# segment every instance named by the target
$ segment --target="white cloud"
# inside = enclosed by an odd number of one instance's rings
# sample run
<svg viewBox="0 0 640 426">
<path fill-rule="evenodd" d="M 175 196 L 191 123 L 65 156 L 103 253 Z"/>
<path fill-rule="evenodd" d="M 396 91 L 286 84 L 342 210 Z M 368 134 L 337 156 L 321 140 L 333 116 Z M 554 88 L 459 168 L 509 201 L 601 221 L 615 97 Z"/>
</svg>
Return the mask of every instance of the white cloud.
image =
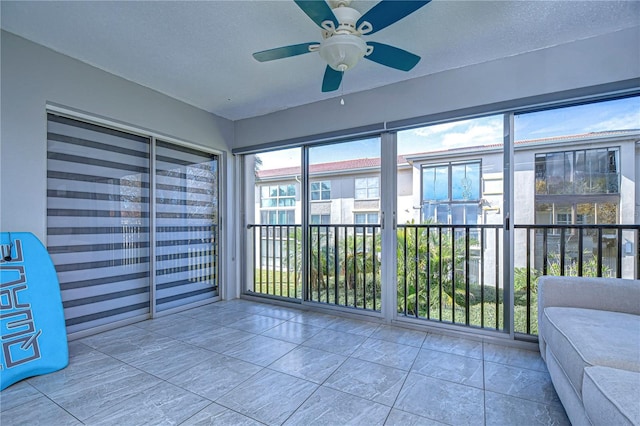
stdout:
<svg viewBox="0 0 640 426">
<path fill-rule="evenodd" d="M 435 134 L 439 134 L 447 132 L 457 127 L 465 127 L 469 125 L 469 120 L 464 120 L 466 121 L 446 123 L 424 127 L 413 130 L 413 132 L 416 136 L 425 137 L 430 136 Z"/>
<path fill-rule="evenodd" d="M 494 123 L 496 122 L 479 125 L 472 125 L 470 126 L 462 132 L 450 132 L 442 136 L 442 146 L 448 148 L 455 148 L 469 146 L 476 146 L 502 143 L 503 132 L 502 123 Z"/>
<path fill-rule="evenodd" d="M 407 145 L 410 143 L 412 152 L 426 151 L 431 150 L 461 148 L 459 147 L 488 145 L 498 143 L 502 143 L 503 133 L 503 121 L 502 116 L 493 116 L 483 118 L 466 120 L 430 126 L 418 129 L 412 130 L 410 135 L 406 135 Z"/>
<path fill-rule="evenodd" d="M 612 117 L 604 121 L 594 123 L 585 129 L 588 132 L 611 130 L 634 129 L 640 129 L 640 109 L 634 111 L 630 111 L 626 113 Z"/>
<path fill-rule="evenodd" d="M 256 156 L 262 161 L 261 169 L 265 170 L 289 167 L 300 166 L 301 162 L 301 157 L 300 148 L 294 148 L 288 149 L 261 153 Z"/>
</svg>

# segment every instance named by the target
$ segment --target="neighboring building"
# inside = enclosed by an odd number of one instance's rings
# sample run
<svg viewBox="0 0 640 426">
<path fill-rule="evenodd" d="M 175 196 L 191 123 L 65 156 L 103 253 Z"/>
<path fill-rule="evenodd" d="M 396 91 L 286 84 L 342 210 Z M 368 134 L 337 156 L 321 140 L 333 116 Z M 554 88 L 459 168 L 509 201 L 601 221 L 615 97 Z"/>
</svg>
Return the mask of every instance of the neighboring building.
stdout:
<svg viewBox="0 0 640 426">
<path fill-rule="evenodd" d="M 312 165 L 310 169 L 310 224 L 378 224 L 380 205 L 380 158 L 350 160 Z M 265 224 L 301 224 L 302 212 L 300 195 L 301 171 L 299 167 L 262 170 L 256 171 L 255 216 L 256 223 Z"/>
<path fill-rule="evenodd" d="M 600 224 L 637 224 L 639 212 L 636 181 L 640 181 L 640 130 L 624 130 L 518 141 L 514 145 L 514 224 L 533 225 Z M 502 143 L 398 156 L 397 180 L 398 184 L 397 223 L 484 224 L 503 224 L 503 150 Z M 310 186 L 310 224 L 378 224 L 380 220 L 380 158 L 368 158 L 311 165 L 309 170 Z M 299 167 L 255 171 L 255 224 L 301 224 L 302 212 L 300 196 L 301 172 Z M 632 239 L 629 235 L 623 245 L 623 269 L 634 268 Z M 578 258 L 576 238 L 568 238 L 569 262 Z M 515 256 L 516 267 L 521 266 L 527 249 L 518 244 Z M 617 256 L 617 247 L 610 247 L 604 255 L 609 262 Z M 535 268 L 541 268 L 540 250 L 534 250 Z M 547 238 L 559 240 L 559 230 L 549 230 Z M 594 243 L 585 237 L 583 251 L 592 250 Z M 535 244 L 539 249 L 542 240 L 537 234 Z"/>
</svg>

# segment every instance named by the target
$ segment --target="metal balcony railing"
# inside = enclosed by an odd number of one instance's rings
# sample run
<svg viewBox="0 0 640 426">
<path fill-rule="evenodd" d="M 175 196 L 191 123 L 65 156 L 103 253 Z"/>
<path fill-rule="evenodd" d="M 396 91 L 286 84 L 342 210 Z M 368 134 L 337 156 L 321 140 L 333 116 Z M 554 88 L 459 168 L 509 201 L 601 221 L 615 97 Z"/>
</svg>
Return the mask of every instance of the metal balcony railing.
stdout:
<svg viewBox="0 0 640 426">
<path fill-rule="evenodd" d="M 253 256 L 253 286 L 248 290 L 253 293 L 297 299 L 302 299 L 302 225 L 248 225 L 252 232 Z"/>
<path fill-rule="evenodd" d="M 397 226 L 397 252 L 386 256 L 397 255 L 397 310 L 399 316 L 453 324 L 483 329 L 504 330 L 503 225 L 465 225 L 407 224 Z M 376 311 L 381 310 L 381 230 L 379 225 L 326 225 L 309 225 L 308 234 L 308 254 L 303 254 L 302 225 L 251 225 L 253 252 L 253 280 L 250 293 L 297 299 L 303 299 L 302 260 L 307 255 L 307 275 L 306 300 L 326 304 Z M 542 275 L 600 276 L 638 279 L 640 274 L 639 225 L 514 225 L 514 264 L 507 267 L 512 268 L 514 302 L 513 311 L 515 333 L 527 335 L 537 335 L 537 280 Z"/>
<path fill-rule="evenodd" d="M 309 278 L 308 299 L 312 301 L 341 306 L 377 311 L 381 310 L 381 298 L 380 259 L 381 247 L 380 225 L 309 225 L 310 241 Z"/>
<path fill-rule="evenodd" d="M 504 287 L 502 280 L 502 225 L 440 225 L 428 224 L 424 225 L 400 225 L 398 232 L 398 311 L 399 315 L 486 329 L 504 330 Z M 639 279 L 640 261 L 639 243 L 640 225 L 515 225 L 513 266 L 514 330 L 518 334 L 537 335 L 537 280 L 542 275 L 611 277 Z"/>
<path fill-rule="evenodd" d="M 379 311 L 381 306 L 380 291 L 380 225 L 309 225 L 309 231 L 307 300 L 326 304 Z M 302 225 L 249 225 L 252 232 L 254 274 L 251 292 L 266 295 L 298 299 L 302 299 L 302 269 L 303 265 Z"/>
<path fill-rule="evenodd" d="M 537 335 L 537 279 L 543 275 L 602 277 L 610 277 L 636 279 L 640 278 L 640 247 L 639 243 L 640 225 L 515 225 L 515 263 L 514 268 L 515 332 Z"/>
<path fill-rule="evenodd" d="M 502 225 L 450 225 L 428 224 L 407 224 L 398 226 L 398 271 L 398 313 L 402 316 L 483 328 L 503 329 L 502 307 L 503 301 L 503 290 L 501 262 Z"/>
</svg>

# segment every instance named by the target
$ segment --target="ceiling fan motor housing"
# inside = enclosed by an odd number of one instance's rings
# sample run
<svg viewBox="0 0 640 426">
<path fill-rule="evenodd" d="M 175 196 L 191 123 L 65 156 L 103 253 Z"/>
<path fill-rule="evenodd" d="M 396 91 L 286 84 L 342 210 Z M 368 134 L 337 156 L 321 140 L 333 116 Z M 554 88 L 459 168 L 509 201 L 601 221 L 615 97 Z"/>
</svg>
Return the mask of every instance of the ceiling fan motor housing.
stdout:
<svg viewBox="0 0 640 426">
<path fill-rule="evenodd" d="M 358 20 L 362 17 L 361 13 L 355 9 L 348 7 L 341 6 L 333 9 L 333 13 L 335 17 L 339 24 L 338 28 L 336 30 L 337 33 L 343 32 L 356 33 L 357 31 L 356 25 Z"/>
<path fill-rule="evenodd" d="M 333 12 L 339 24 L 337 28 L 323 33 L 324 38 L 319 49 L 320 56 L 327 62 L 329 66 L 335 70 L 343 72 L 354 67 L 358 62 L 367 52 L 367 47 L 365 42 L 361 39 L 361 34 L 355 26 L 362 15 L 355 9 L 344 6 L 340 6 L 333 9 Z M 334 23 L 328 23 L 330 27 Z"/>
<path fill-rule="evenodd" d="M 358 36 L 350 34 L 335 34 L 321 42 L 319 52 L 320 56 L 324 59 L 331 68 L 343 72 L 354 67 L 367 51 L 366 43 Z"/>
</svg>

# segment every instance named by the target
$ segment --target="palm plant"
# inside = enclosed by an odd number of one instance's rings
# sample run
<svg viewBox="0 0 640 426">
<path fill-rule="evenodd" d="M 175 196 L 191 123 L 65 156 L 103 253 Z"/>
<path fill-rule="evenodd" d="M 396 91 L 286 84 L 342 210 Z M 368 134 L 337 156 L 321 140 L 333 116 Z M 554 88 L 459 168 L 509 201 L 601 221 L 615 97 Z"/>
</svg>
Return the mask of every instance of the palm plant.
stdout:
<svg viewBox="0 0 640 426">
<path fill-rule="evenodd" d="M 453 311 L 465 307 L 468 298 L 470 303 L 474 301 L 475 295 L 470 291 L 468 295 L 464 285 L 466 276 L 464 264 L 470 254 L 466 252 L 465 236 L 456 235 L 454 227 L 438 225 L 430 220 L 421 225 L 415 225 L 414 220 L 398 231 L 398 310 L 406 315 L 422 317 L 443 316 L 443 311 L 448 311 L 454 315 Z M 470 244 L 476 244 L 474 239 Z"/>
</svg>

